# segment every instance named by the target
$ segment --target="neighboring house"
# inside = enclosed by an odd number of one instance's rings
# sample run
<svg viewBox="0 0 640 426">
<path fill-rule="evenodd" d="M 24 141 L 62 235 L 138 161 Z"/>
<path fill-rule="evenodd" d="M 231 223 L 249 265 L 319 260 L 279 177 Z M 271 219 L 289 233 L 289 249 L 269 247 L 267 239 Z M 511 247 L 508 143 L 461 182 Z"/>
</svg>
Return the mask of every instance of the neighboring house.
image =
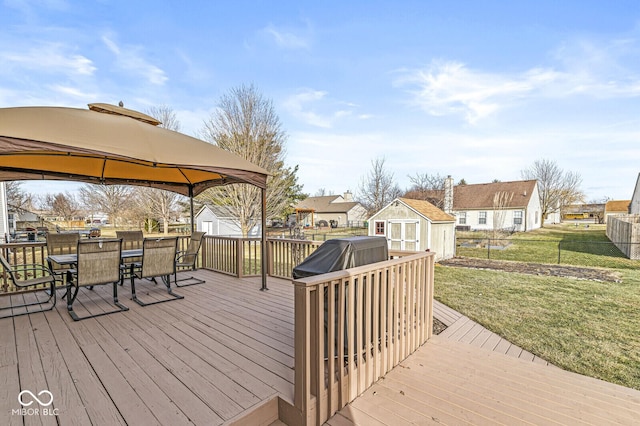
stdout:
<svg viewBox="0 0 640 426">
<path fill-rule="evenodd" d="M 446 213 L 427 201 L 404 198 L 397 198 L 371 217 L 368 222 L 370 236 L 386 236 L 390 250 L 423 251 L 428 250 L 436 252 L 436 260 L 452 258 L 455 254 L 455 217 Z"/>
<path fill-rule="evenodd" d="M 317 225 L 321 220 L 329 224 L 333 221 L 337 227 L 353 227 L 362 226 L 367 217 L 367 211 L 360 203 L 353 201 L 352 193 L 348 191 L 341 195 L 333 195 L 327 196 L 309 197 L 299 202 L 295 207 L 298 218 L 299 224 L 306 227 Z"/>
<path fill-rule="evenodd" d="M 638 215 L 640 214 L 640 173 L 637 178 L 636 182 L 632 197 L 629 208 L 629 214 Z"/>
<path fill-rule="evenodd" d="M 453 214 L 456 218 L 456 224 L 463 229 L 476 230 L 489 230 L 530 231 L 541 227 L 541 209 L 536 180 L 500 182 L 481 184 L 458 185 L 454 187 L 445 185 L 445 192 L 448 192 L 447 188 L 453 187 L 453 196 L 450 197 L 445 193 L 445 211 Z"/>
<path fill-rule="evenodd" d="M 205 204 L 194 216 L 194 220 L 196 224 L 196 230 L 204 232 L 208 235 L 236 237 L 242 237 L 242 233 L 239 219 L 230 216 L 228 212 L 222 207 Z M 250 230 L 249 237 L 257 237 L 261 236 L 261 226 L 259 224 Z"/>
<path fill-rule="evenodd" d="M 610 200 L 605 204 L 604 213 L 604 222 L 606 223 L 608 216 L 625 216 L 629 214 L 629 211 L 631 200 Z"/>
<path fill-rule="evenodd" d="M 573 204 L 566 207 L 563 212 L 562 220 L 591 220 L 597 223 L 604 223 L 605 203 L 592 203 L 590 204 Z"/>
</svg>

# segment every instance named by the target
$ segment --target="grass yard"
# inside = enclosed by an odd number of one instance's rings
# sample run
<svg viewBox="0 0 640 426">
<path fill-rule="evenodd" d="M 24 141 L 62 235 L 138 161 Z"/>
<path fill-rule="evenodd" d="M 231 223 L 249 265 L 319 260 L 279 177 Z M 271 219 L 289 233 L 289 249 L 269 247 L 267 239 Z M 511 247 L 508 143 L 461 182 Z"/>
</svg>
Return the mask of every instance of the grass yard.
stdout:
<svg viewBox="0 0 640 426">
<path fill-rule="evenodd" d="M 640 272 L 636 268 L 640 263 L 624 259 L 624 266 L 616 269 L 623 278 L 621 283 L 593 281 L 441 266 L 437 264 L 435 274 L 435 298 L 455 309 L 515 344 L 565 369 L 640 390 Z M 557 228 L 518 236 L 529 239 L 539 239 L 564 237 L 568 239 L 578 238 L 570 229 Z M 590 253 L 583 253 L 605 265 L 616 264 L 619 259 L 611 263 L 609 256 Z M 588 232 L 588 239 L 601 238 L 603 229 Z"/>
<path fill-rule="evenodd" d="M 627 259 L 614 244 L 609 241 L 605 234 L 606 229 L 605 225 L 590 224 L 588 229 L 581 225 L 576 227 L 572 224 L 558 224 L 524 233 L 517 233 L 499 240 L 491 239 L 491 247 L 506 244 L 506 248 L 500 250 L 486 247 L 488 239 L 485 233 L 479 232 L 458 232 L 456 236 L 458 240 L 457 255 L 461 256 L 530 262 L 561 264 L 622 269 L 634 269 L 638 267 L 638 262 Z M 482 244 L 467 244 L 471 241 L 478 242 Z"/>
</svg>

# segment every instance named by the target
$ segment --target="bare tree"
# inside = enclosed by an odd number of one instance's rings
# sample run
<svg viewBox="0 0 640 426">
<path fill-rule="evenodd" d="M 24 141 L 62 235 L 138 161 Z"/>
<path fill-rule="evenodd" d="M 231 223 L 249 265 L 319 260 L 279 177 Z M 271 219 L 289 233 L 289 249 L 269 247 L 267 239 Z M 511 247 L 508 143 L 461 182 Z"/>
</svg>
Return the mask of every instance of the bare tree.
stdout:
<svg viewBox="0 0 640 426">
<path fill-rule="evenodd" d="M 532 180 L 537 180 L 537 184 L 542 212 L 542 225 L 544 225 L 544 220 L 549 214 L 557 211 L 562 213 L 568 205 L 580 202 L 584 200 L 584 194 L 580 188 L 582 181 L 581 176 L 575 172 L 566 171 L 561 170 L 555 162 L 547 159 L 541 159 L 534 162 L 532 166 L 528 169 L 521 171 L 521 175 L 523 179 Z"/>
<path fill-rule="evenodd" d="M 163 233 L 168 235 L 169 225 L 170 221 L 177 215 L 179 208 L 178 202 L 184 198 L 176 193 L 171 192 L 155 188 L 137 188 L 134 192 L 139 201 L 138 208 L 142 207 L 144 212 L 148 218 L 152 218 L 161 219 L 163 223 Z M 181 124 L 172 108 L 166 105 L 161 105 L 148 108 L 146 113 L 161 122 L 160 127 L 179 132 Z"/>
<path fill-rule="evenodd" d="M 147 109 L 145 112 L 156 119 L 161 122 L 160 127 L 178 132 L 181 126 L 176 114 L 170 106 L 164 105 L 158 106 L 153 106 Z"/>
<path fill-rule="evenodd" d="M 64 193 L 52 194 L 46 194 L 43 201 L 43 205 L 44 209 L 49 210 L 52 214 L 65 220 L 72 220 L 80 211 L 80 206 L 74 194 L 68 191 Z"/>
<path fill-rule="evenodd" d="M 439 208 L 444 209 L 444 192 L 446 177 L 439 174 L 431 174 L 425 173 L 421 174 L 417 173 L 413 176 L 409 176 L 411 186 L 409 190 L 405 192 L 404 197 L 428 201 Z"/>
<path fill-rule="evenodd" d="M 100 185 L 86 184 L 79 189 L 79 195 L 82 202 L 89 211 L 106 213 L 113 224 L 117 226 L 120 218 L 124 216 L 126 211 L 130 206 L 133 188 L 125 185 Z"/>
<path fill-rule="evenodd" d="M 137 206 L 146 214 L 148 218 L 161 219 L 163 224 L 163 233 L 167 236 L 169 229 L 169 223 L 179 215 L 181 208 L 179 203 L 184 197 L 179 194 L 173 192 L 152 188 L 139 187 L 134 190 L 136 199 L 138 200 Z"/>
<path fill-rule="evenodd" d="M 7 204 L 11 205 L 21 210 L 33 210 L 34 199 L 32 195 L 25 192 L 21 187 L 23 183 L 22 181 L 5 181 L 5 187 L 7 200 Z"/>
<path fill-rule="evenodd" d="M 242 85 L 231 90 L 221 98 L 217 109 L 205 124 L 202 134 L 205 139 L 265 169 L 271 173 L 267 180 L 267 218 L 279 218 L 284 217 L 292 205 L 302 198 L 301 186 L 297 182 L 297 167 L 289 168 L 284 165 L 286 135 L 271 101 L 263 96 L 253 85 L 247 86 Z M 200 201 L 207 201 L 226 208 L 229 213 L 240 220 L 241 233 L 245 236 L 261 222 L 261 191 L 252 185 L 244 184 L 234 184 L 209 189 L 199 196 Z"/>
<path fill-rule="evenodd" d="M 506 209 L 509 207 L 514 195 L 513 192 L 502 191 L 498 191 L 494 194 L 493 205 L 493 221 L 492 238 L 499 238 L 502 236 L 502 232 L 505 227 L 505 223 Z"/>
<path fill-rule="evenodd" d="M 372 167 L 368 175 L 362 178 L 358 193 L 357 199 L 367 210 L 369 215 L 373 215 L 394 199 L 400 196 L 402 192 L 394 179 L 394 175 L 385 168 L 385 157 L 377 158 L 371 161 Z"/>
<path fill-rule="evenodd" d="M 333 191 L 327 190 L 323 187 L 321 188 L 319 188 L 314 195 L 316 197 L 326 196 L 330 195 L 334 195 Z"/>
</svg>

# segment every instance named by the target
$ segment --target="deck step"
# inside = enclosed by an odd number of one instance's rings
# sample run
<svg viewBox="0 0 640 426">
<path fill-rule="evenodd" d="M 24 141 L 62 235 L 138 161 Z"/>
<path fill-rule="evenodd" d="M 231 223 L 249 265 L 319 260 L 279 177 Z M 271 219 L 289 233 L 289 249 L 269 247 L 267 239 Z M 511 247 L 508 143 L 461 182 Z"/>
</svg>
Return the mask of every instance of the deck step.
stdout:
<svg viewBox="0 0 640 426">
<path fill-rule="evenodd" d="M 278 398 L 277 396 L 265 401 L 261 402 L 251 409 L 244 412 L 239 416 L 228 422 L 228 426 L 256 426 L 279 425 L 278 412 Z"/>
</svg>

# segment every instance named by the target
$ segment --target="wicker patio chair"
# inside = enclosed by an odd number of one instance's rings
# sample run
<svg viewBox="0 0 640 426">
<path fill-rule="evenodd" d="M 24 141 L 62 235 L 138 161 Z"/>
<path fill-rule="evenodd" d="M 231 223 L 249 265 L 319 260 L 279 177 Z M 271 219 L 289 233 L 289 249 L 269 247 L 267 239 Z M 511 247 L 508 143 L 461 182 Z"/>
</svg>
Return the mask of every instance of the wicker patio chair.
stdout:
<svg viewBox="0 0 640 426">
<path fill-rule="evenodd" d="M 143 253 L 141 262 L 132 264 L 130 273 L 131 277 L 131 284 L 132 300 L 142 306 L 150 305 L 179 299 L 183 299 L 183 296 L 173 293 L 171 286 L 171 276 L 176 274 L 176 263 L 175 263 L 178 241 L 176 237 L 170 238 L 145 238 L 143 242 Z M 144 279 L 149 279 L 156 283 L 156 278 L 161 278 L 171 298 L 168 299 L 156 300 L 152 302 L 146 302 L 139 300 L 136 293 L 135 278 Z"/>
<path fill-rule="evenodd" d="M 46 236 L 47 252 L 48 256 L 54 255 L 75 254 L 77 251 L 77 247 L 80 237 L 80 233 L 50 233 Z M 71 269 L 73 269 L 73 265 L 61 265 L 47 258 L 47 260 L 49 267 L 56 279 L 57 287 L 65 287 L 67 273 Z"/>
<path fill-rule="evenodd" d="M 77 247 L 77 265 L 75 273 L 68 271 L 67 286 L 67 308 L 74 321 L 115 313 L 128 310 L 128 308 L 118 302 L 117 288 L 121 278 L 121 239 L 109 239 L 107 240 L 93 240 L 79 241 Z M 114 305 L 119 309 L 80 317 L 72 309 L 81 287 L 90 287 L 107 284 L 113 284 L 113 297 Z"/>
<path fill-rule="evenodd" d="M 31 287 L 36 290 L 39 286 L 41 290 L 36 292 L 46 294 L 46 300 L 42 301 L 36 298 L 36 302 L 28 302 L 20 304 L 0 307 L 0 312 L 8 310 L 12 312 L 10 315 L 1 315 L 0 318 L 13 317 L 27 314 L 52 310 L 56 305 L 55 277 L 51 271 L 46 265 L 40 264 L 20 264 L 12 267 L 4 256 L 0 256 L 0 262 L 12 285 L 17 288 L 24 289 Z M 25 308 L 23 312 L 13 313 L 13 311 L 21 308 Z M 33 310 L 29 307 L 39 306 L 41 308 Z M 19 297 L 17 295 L 12 297 Z"/>
<path fill-rule="evenodd" d="M 193 232 L 190 239 L 189 245 L 186 251 L 178 251 L 176 258 L 176 274 L 174 280 L 177 287 L 182 287 L 204 283 L 207 281 L 192 276 L 179 279 L 177 277 L 177 272 L 185 272 L 197 270 L 197 260 L 199 252 L 205 232 Z"/>
</svg>

